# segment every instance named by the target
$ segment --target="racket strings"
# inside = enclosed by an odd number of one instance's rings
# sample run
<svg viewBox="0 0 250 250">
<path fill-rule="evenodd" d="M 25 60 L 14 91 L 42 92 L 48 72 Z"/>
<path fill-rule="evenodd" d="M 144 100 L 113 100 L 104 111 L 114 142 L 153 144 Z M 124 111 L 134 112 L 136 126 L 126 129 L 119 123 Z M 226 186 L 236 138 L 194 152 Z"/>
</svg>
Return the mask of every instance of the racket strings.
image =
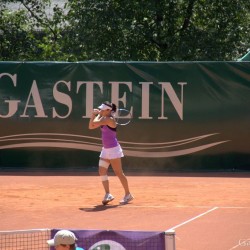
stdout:
<svg viewBox="0 0 250 250">
<path fill-rule="evenodd" d="M 114 116 L 115 119 L 117 124 L 122 125 L 126 125 L 131 122 L 132 117 L 129 111 L 125 109 L 118 109 Z"/>
</svg>

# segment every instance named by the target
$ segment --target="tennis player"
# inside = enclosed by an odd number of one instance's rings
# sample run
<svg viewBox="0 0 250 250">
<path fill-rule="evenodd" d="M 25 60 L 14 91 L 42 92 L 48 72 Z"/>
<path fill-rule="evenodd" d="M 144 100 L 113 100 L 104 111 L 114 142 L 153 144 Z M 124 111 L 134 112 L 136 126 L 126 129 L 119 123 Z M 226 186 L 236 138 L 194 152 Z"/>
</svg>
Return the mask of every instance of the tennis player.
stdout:
<svg viewBox="0 0 250 250">
<path fill-rule="evenodd" d="M 99 109 L 94 109 L 91 117 L 89 121 L 89 129 L 95 129 L 99 127 L 101 128 L 102 138 L 102 143 L 103 145 L 99 161 L 99 172 L 105 192 L 105 195 L 102 202 L 104 206 L 105 205 L 112 201 L 114 197 L 110 192 L 109 184 L 108 175 L 107 176 L 109 166 L 111 165 L 116 175 L 119 179 L 125 191 L 125 195 L 119 204 L 125 204 L 133 200 L 133 197 L 130 192 L 127 179 L 123 172 L 121 159 L 124 155 L 121 147 L 119 143 L 118 144 L 116 129 L 117 131 L 117 125 L 113 116 L 116 111 L 116 105 L 112 103 L 108 102 L 104 102 L 97 108 Z"/>
<path fill-rule="evenodd" d="M 59 230 L 55 235 L 53 239 L 48 240 L 47 242 L 49 246 L 55 246 L 53 247 L 57 250 L 84 250 L 83 248 L 77 247 L 76 243 L 77 239 L 74 233 L 68 230 Z"/>
</svg>

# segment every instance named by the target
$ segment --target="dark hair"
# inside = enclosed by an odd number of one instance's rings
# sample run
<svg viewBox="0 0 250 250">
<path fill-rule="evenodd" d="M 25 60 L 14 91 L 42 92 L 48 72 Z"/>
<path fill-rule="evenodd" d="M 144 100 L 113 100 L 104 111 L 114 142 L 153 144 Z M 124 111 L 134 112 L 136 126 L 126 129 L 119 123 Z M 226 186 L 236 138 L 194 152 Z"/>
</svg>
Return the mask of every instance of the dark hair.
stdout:
<svg viewBox="0 0 250 250">
<path fill-rule="evenodd" d="M 76 248 L 76 244 L 71 244 L 70 246 L 70 250 L 75 250 Z M 66 247 L 68 245 L 64 244 L 60 244 L 61 246 Z"/>
<path fill-rule="evenodd" d="M 106 101 L 102 103 L 110 107 L 111 107 L 113 112 L 116 112 L 117 108 L 118 107 L 114 104 L 107 101 Z"/>
</svg>

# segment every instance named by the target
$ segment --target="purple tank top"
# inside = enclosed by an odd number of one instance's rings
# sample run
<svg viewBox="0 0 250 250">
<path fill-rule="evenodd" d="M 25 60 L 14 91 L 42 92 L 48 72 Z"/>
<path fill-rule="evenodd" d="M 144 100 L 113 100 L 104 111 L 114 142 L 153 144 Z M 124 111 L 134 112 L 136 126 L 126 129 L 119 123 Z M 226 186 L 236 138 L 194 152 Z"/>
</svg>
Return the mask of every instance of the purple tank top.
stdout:
<svg viewBox="0 0 250 250">
<path fill-rule="evenodd" d="M 118 146 L 118 143 L 116 135 L 116 128 L 112 128 L 107 126 L 101 126 L 102 138 L 102 143 L 104 148 L 112 148 Z"/>
</svg>

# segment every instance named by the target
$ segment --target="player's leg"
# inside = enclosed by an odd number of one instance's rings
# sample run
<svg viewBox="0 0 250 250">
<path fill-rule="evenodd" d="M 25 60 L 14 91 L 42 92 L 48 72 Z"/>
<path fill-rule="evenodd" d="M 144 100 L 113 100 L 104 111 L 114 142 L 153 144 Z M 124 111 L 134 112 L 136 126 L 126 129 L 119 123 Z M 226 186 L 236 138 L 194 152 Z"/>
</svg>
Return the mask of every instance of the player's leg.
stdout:
<svg viewBox="0 0 250 250">
<path fill-rule="evenodd" d="M 99 174 L 101 178 L 103 187 L 104 187 L 105 193 L 105 195 L 102 202 L 105 205 L 112 201 L 114 198 L 110 193 L 109 186 L 109 182 L 107 172 L 108 172 L 108 168 L 110 164 L 109 160 L 101 158 L 100 157 L 99 164 Z"/>
<path fill-rule="evenodd" d="M 110 164 L 111 163 L 107 160 L 102 158 L 100 158 L 99 163 L 99 174 L 101 178 L 103 187 L 104 187 L 105 193 L 109 193 L 109 182 L 107 172 L 108 172 L 108 168 Z"/>
<path fill-rule="evenodd" d="M 111 159 L 110 162 L 113 169 L 116 175 L 119 179 L 124 189 L 125 193 L 124 199 L 119 202 L 121 203 L 126 203 L 132 200 L 133 198 L 133 197 L 130 193 L 127 177 L 125 175 L 123 171 L 122 166 L 121 158 L 117 158 L 115 159 Z"/>
</svg>

